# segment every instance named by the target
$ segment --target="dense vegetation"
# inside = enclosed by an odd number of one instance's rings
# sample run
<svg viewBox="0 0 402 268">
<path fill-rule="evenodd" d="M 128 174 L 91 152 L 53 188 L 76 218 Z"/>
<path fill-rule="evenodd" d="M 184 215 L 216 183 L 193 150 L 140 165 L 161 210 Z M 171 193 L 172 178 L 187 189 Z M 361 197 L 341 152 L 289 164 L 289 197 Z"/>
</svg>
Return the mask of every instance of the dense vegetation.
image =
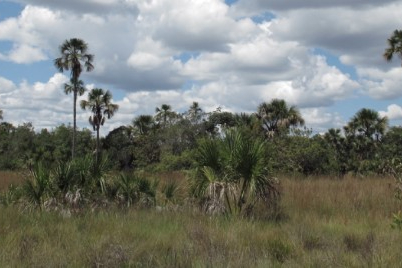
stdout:
<svg viewBox="0 0 402 268">
<path fill-rule="evenodd" d="M 401 127 L 389 127 L 387 118 L 379 115 L 377 111 L 365 108 L 358 111 L 342 129 L 330 129 L 325 133 L 315 134 L 305 126 L 298 108 L 278 99 L 261 103 L 252 114 L 226 112 L 220 109 L 207 113 L 195 101 L 186 112 L 178 113 L 168 103 L 155 108 L 154 115 L 139 115 L 128 125 L 121 126 L 100 137 L 100 127 L 119 110 L 109 91 L 98 88 L 92 89 L 87 100 L 80 101 L 81 108 L 92 112 L 88 122 L 96 133 L 95 139 L 90 130 L 76 128 L 76 98 L 84 92 L 84 82 L 78 79 L 83 69 L 92 70 L 93 55 L 87 53 L 87 44 L 78 38 L 65 41 L 60 48 L 61 57 L 55 60 L 55 66 L 61 71 L 69 70 L 71 79 L 64 89 L 66 93 L 73 93 L 73 126 L 60 125 L 52 129 L 35 130 L 30 122 L 15 126 L 6 122 L 0 123 L 0 235 L 0 266 L 93 266 L 176 267 L 207 266 L 252 267 L 256 266 L 313 267 L 401 266 L 400 251 L 402 219 L 401 207 L 402 189 Z M 383 57 L 390 61 L 394 54 L 400 55 L 400 32 L 396 30 Z"/>
<path fill-rule="evenodd" d="M 172 110 L 170 106 L 165 104 L 153 115 L 141 115 L 134 118 L 131 125 L 121 126 L 111 131 L 99 140 L 99 151 L 108 156 L 116 170 L 130 170 L 163 171 L 188 170 L 196 168 L 195 155 L 201 139 L 221 139 L 229 129 L 236 129 L 251 139 L 264 141 L 264 148 L 270 170 L 274 174 L 332 175 L 339 176 L 349 173 L 362 175 L 373 174 L 384 174 L 386 162 L 400 157 L 402 133 L 402 127 L 388 127 L 387 119 L 379 116 L 376 111 L 369 109 L 360 109 L 343 129 L 331 129 L 324 133 L 312 135 L 312 130 L 300 126 L 301 115 L 294 124 L 291 116 L 281 111 L 268 112 L 259 108 L 254 114 L 236 114 L 218 110 L 205 114 L 195 102 L 186 112 L 180 114 Z M 46 129 L 36 132 L 31 123 L 15 126 L 3 121 L 0 125 L 0 170 L 17 170 L 22 169 L 35 162 L 44 162 L 53 167 L 59 163 L 71 160 L 72 137 L 74 132 L 72 127 L 64 125 L 58 126 L 50 130 Z M 75 155 L 81 158 L 96 151 L 96 140 L 89 129 L 77 129 Z M 285 112 L 295 108 L 288 108 L 285 102 Z M 271 103 L 263 103 L 263 105 L 275 104 L 276 100 Z M 98 131 L 98 126 L 93 127 Z"/>
</svg>

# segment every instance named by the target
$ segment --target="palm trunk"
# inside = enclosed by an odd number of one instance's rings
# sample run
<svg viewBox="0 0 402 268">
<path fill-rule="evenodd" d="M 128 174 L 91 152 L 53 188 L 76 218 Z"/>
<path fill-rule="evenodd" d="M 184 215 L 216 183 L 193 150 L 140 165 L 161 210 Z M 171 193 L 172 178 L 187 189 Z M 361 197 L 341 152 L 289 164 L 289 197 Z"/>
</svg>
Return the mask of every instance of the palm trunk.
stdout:
<svg viewBox="0 0 402 268">
<path fill-rule="evenodd" d="M 77 90 L 78 89 L 74 88 L 74 95 L 73 112 L 73 129 L 72 146 L 72 160 L 74 159 L 75 153 L 75 147 L 76 129 L 76 110 L 77 94 Z"/>
<path fill-rule="evenodd" d="M 97 133 L 96 146 L 96 163 L 98 166 L 99 154 L 99 132 L 100 126 L 97 126 L 96 131 L 97 129 Z"/>
</svg>

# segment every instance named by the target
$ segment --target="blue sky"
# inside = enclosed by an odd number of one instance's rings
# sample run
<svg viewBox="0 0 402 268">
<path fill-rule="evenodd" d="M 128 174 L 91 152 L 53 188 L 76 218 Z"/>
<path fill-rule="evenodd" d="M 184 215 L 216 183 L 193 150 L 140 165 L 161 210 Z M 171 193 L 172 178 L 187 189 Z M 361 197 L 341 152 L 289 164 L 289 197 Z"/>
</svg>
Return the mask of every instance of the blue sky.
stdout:
<svg viewBox="0 0 402 268">
<path fill-rule="evenodd" d="M 196 100 L 205 111 L 212 111 L 219 107 L 232 112 L 254 112 L 260 103 L 280 97 L 299 108 L 308 126 L 316 132 L 323 132 L 332 127 L 340 128 L 361 108 L 371 108 L 390 118 L 392 125 L 400 125 L 402 121 L 402 70 L 399 58 L 388 64 L 381 57 L 387 45 L 386 40 L 394 30 L 402 28 L 401 2 L 392 0 L 374 1 L 351 1 L 307 0 L 302 3 L 297 0 L 211 0 L 199 1 L 177 0 L 166 1 L 106 0 L 69 1 L 59 0 L 0 0 L 0 107 L 4 112 L 4 120 L 18 125 L 24 122 L 32 122 L 36 129 L 51 128 L 60 124 L 72 122 L 72 96 L 66 96 L 61 89 L 68 78 L 69 73 L 60 73 L 52 66 L 58 47 L 65 39 L 76 37 L 84 39 L 95 56 L 95 71 L 81 75 L 88 88 L 99 87 L 111 90 L 115 101 L 121 108 L 105 127 L 104 133 L 116 127 L 129 124 L 134 117 L 141 114 L 153 114 L 155 107 L 168 102 L 176 111 L 183 112 Z M 79 110 L 78 121 L 79 127 L 86 127 L 89 114 Z"/>
</svg>

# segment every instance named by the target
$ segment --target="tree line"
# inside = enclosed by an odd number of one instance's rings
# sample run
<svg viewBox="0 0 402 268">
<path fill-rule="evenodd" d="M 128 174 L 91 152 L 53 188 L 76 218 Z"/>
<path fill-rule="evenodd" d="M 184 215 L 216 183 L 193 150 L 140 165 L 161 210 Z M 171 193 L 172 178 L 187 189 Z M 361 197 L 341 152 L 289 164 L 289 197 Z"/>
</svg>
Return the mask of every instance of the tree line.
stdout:
<svg viewBox="0 0 402 268">
<path fill-rule="evenodd" d="M 313 135 L 312 130 L 305 127 L 303 119 L 296 106 L 288 106 L 284 100 L 275 99 L 270 102 L 265 102 L 258 106 L 254 114 L 224 112 L 219 108 L 206 114 L 196 101 L 183 113 L 176 113 L 168 103 L 155 108 L 154 115 L 140 115 L 133 118 L 131 124 L 121 126 L 109 132 L 107 136 L 100 138 L 93 138 L 90 129 L 75 129 L 71 126 L 61 125 L 51 130 L 44 129 L 36 133 L 32 124 L 28 123 L 18 126 L 5 122 L 0 123 L 0 169 L 23 169 L 27 164 L 42 161 L 52 164 L 71 159 L 71 148 L 75 134 L 75 157 L 83 157 L 88 154 L 96 156 L 99 149 L 111 160 L 115 170 L 131 170 L 135 169 L 167 171 L 191 169 L 196 166 L 195 160 L 200 141 L 204 139 L 221 139 L 229 131 L 235 129 L 239 130 L 251 139 L 263 139 L 269 167 L 275 173 L 314 175 L 341 175 L 351 172 L 355 174 L 383 174 L 386 170 L 386 161 L 400 157 L 402 133 L 402 127 L 389 127 L 387 118 L 379 115 L 377 111 L 365 108 L 358 111 L 342 129 L 330 129 L 325 133 Z M 95 121 L 94 128 L 96 132 L 103 121 L 93 115 L 90 120 Z"/>
</svg>

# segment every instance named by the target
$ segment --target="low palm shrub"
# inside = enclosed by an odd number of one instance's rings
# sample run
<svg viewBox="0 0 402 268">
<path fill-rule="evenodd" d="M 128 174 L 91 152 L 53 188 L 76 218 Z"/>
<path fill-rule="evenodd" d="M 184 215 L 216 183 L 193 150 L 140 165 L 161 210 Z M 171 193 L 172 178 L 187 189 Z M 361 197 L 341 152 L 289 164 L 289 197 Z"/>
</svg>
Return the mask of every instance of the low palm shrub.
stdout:
<svg viewBox="0 0 402 268">
<path fill-rule="evenodd" d="M 262 204 L 270 206 L 279 199 L 278 182 L 271 175 L 265 149 L 265 141 L 253 138 L 243 130 L 239 129 L 233 129 L 226 132 L 223 137 L 203 139 L 199 142 L 196 160 L 197 167 L 191 178 L 191 194 L 199 200 L 204 211 L 211 213 L 222 213 L 252 216 L 253 211 L 257 204 Z"/>
<path fill-rule="evenodd" d="M 32 204 L 42 209 L 44 202 L 46 197 L 49 196 L 52 182 L 51 174 L 49 169 L 43 164 L 39 162 L 35 164 L 30 172 L 30 176 L 24 181 L 23 188 L 23 196 Z"/>
</svg>

